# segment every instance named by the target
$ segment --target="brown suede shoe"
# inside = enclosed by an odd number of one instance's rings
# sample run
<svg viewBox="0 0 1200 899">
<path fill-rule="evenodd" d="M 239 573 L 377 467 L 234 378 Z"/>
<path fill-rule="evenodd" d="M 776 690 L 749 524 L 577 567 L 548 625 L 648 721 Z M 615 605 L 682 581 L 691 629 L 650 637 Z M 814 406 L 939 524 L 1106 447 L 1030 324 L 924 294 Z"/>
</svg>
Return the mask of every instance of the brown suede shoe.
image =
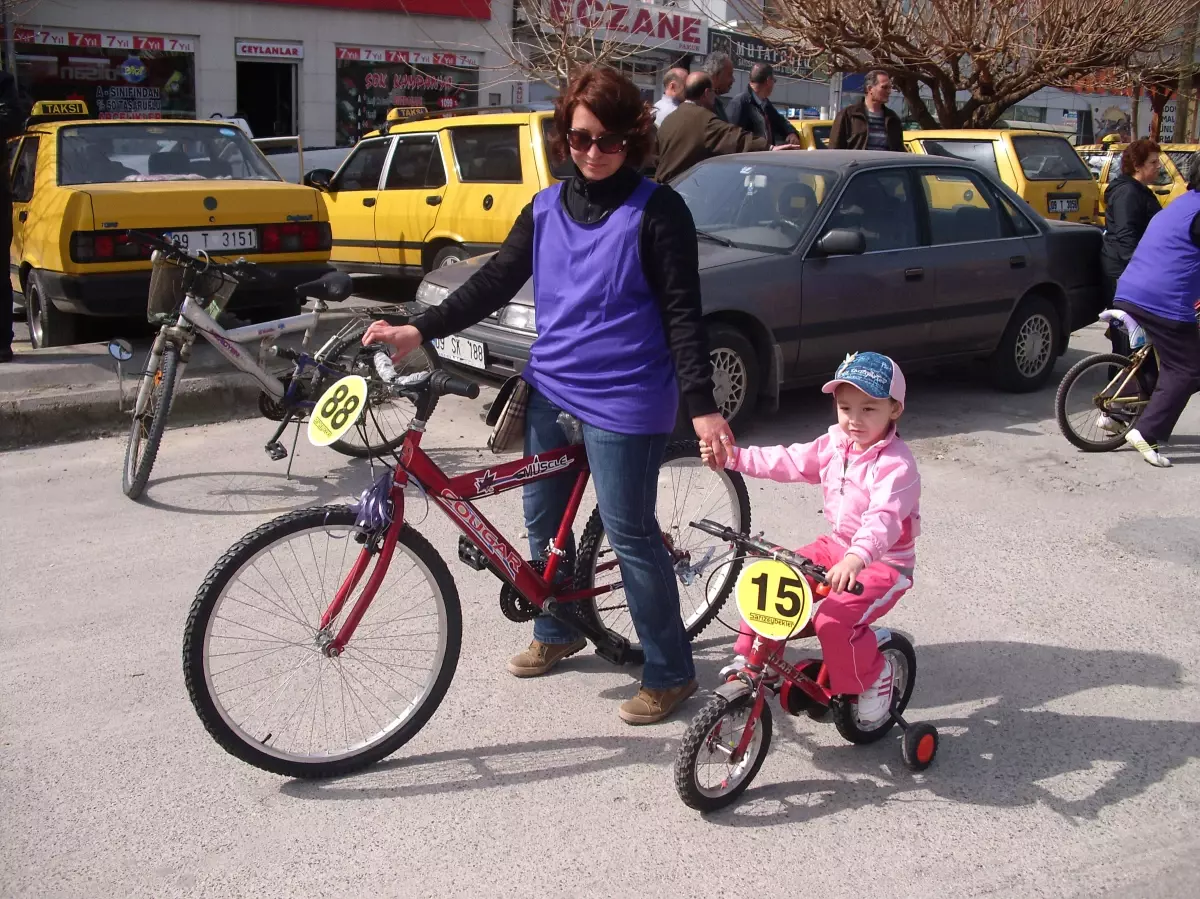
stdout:
<svg viewBox="0 0 1200 899">
<path fill-rule="evenodd" d="M 618 715 L 628 723 L 634 725 L 643 725 L 656 723 L 668 717 L 689 697 L 698 690 L 698 682 L 695 679 L 678 687 L 662 690 L 642 687 L 637 696 L 621 704 Z"/>
<path fill-rule="evenodd" d="M 586 639 L 582 638 L 568 644 L 545 644 L 535 640 L 531 642 L 528 648 L 510 659 L 507 665 L 507 670 L 516 677 L 533 677 L 545 674 L 564 659 L 584 649 L 587 644 Z"/>
</svg>

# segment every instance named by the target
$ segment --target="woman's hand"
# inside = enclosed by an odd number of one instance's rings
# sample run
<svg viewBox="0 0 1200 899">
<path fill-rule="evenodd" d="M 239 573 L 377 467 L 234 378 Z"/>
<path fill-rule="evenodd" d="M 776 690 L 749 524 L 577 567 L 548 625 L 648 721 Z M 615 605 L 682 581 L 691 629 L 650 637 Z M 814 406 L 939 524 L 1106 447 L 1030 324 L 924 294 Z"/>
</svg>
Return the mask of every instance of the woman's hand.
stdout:
<svg viewBox="0 0 1200 899">
<path fill-rule="evenodd" d="M 863 559 L 855 553 L 847 552 L 841 561 L 827 571 L 826 580 L 830 587 L 832 593 L 843 593 L 852 589 L 857 582 L 857 577 L 865 566 Z"/>
<path fill-rule="evenodd" d="M 393 360 L 398 362 L 421 345 L 423 339 L 419 330 L 411 325 L 393 326 L 383 321 L 378 320 L 371 323 L 362 338 L 362 344 L 366 346 L 376 343 L 384 343 L 393 346 L 396 352 L 392 356 Z"/>
<path fill-rule="evenodd" d="M 700 442 L 702 460 L 713 470 L 723 469 L 731 451 L 734 447 L 734 439 L 728 424 L 719 412 L 693 418 L 694 429 Z"/>
</svg>

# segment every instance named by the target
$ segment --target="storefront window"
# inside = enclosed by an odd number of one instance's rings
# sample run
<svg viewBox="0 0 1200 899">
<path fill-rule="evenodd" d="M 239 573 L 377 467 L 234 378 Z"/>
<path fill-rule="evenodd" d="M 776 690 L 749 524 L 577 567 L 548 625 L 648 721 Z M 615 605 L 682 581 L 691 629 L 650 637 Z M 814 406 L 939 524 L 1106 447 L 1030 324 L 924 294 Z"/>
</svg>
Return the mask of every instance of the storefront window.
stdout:
<svg viewBox="0 0 1200 899">
<path fill-rule="evenodd" d="M 389 110 L 395 107 L 423 107 L 429 111 L 478 106 L 478 66 L 462 64 L 475 60 L 455 55 L 338 47 L 336 68 L 337 86 L 337 143 L 341 146 L 355 143 L 361 136 L 382 126 Z"/>
<path fill-rule="evenodd" d="M 93 115 L 99 118 L 147 119 L 196 117 L 195 67 L 194 53 L 146 49 L 112 49 L 101 47 L 66 47 L 32 44 L 16 44 L 20 87 L 35 100 L 83 99 Z"/>
</svg>

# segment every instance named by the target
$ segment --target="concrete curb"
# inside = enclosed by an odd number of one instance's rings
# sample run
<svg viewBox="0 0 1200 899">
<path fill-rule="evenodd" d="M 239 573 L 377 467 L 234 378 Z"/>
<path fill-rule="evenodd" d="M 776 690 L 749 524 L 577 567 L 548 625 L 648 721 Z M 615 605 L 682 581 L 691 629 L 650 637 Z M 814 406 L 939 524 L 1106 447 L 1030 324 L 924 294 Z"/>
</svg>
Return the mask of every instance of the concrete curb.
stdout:
<svg viewBox="0 0 1200 899">
<path fill-rule="evenodd" d="M 70 389 L 30 391 L 28 395 L 10 394 L 0 401 L 0 449 L 13 449 L 127 433 L 131 425 L 131 406 L 137 390 L 137 378 L 127 378 L 125 384 L 125 410 L 118 409 L 119 391 L 115 382 L 110 386 L 89 386 L 78 390 Z M 240 372 L 185 379 L 176 387 L 167 428 L 224 421 L 258 416 L 259 386 Z"/>
</svg>

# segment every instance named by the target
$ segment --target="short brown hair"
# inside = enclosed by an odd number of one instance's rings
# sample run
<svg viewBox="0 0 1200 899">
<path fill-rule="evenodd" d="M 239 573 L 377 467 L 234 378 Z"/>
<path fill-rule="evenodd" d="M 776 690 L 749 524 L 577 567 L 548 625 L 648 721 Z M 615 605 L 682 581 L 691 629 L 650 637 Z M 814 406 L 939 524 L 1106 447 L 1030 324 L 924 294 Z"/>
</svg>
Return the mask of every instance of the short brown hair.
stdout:
<svg viewBox="0 0 1200 899">
<path fill-rule="evenodd" d="M 1132 177 L 1138 168 L 1144 165 L 1151 156 L 1161 153 L 1161 148 L 1155 141 L 1146 138 L 1136 140 L 1129 144 L 1122 153 L 1121 162 L 1121 168 L 1122 174 Z"/>
<path fill-rule="evenodd" d="M 576 107 L 581 104 L 586 106 L 609 132 L 624 135 L 627 140 L 627 164 L 637 169 L 642 165 L 653 144 L 653 117 L 636 84 L 610 67 L 597 66 L 585 68 L 555 101 L 554 132 L 550 147 L 559 160 L 570 158 L 567 137 Z"/>
</svg>

